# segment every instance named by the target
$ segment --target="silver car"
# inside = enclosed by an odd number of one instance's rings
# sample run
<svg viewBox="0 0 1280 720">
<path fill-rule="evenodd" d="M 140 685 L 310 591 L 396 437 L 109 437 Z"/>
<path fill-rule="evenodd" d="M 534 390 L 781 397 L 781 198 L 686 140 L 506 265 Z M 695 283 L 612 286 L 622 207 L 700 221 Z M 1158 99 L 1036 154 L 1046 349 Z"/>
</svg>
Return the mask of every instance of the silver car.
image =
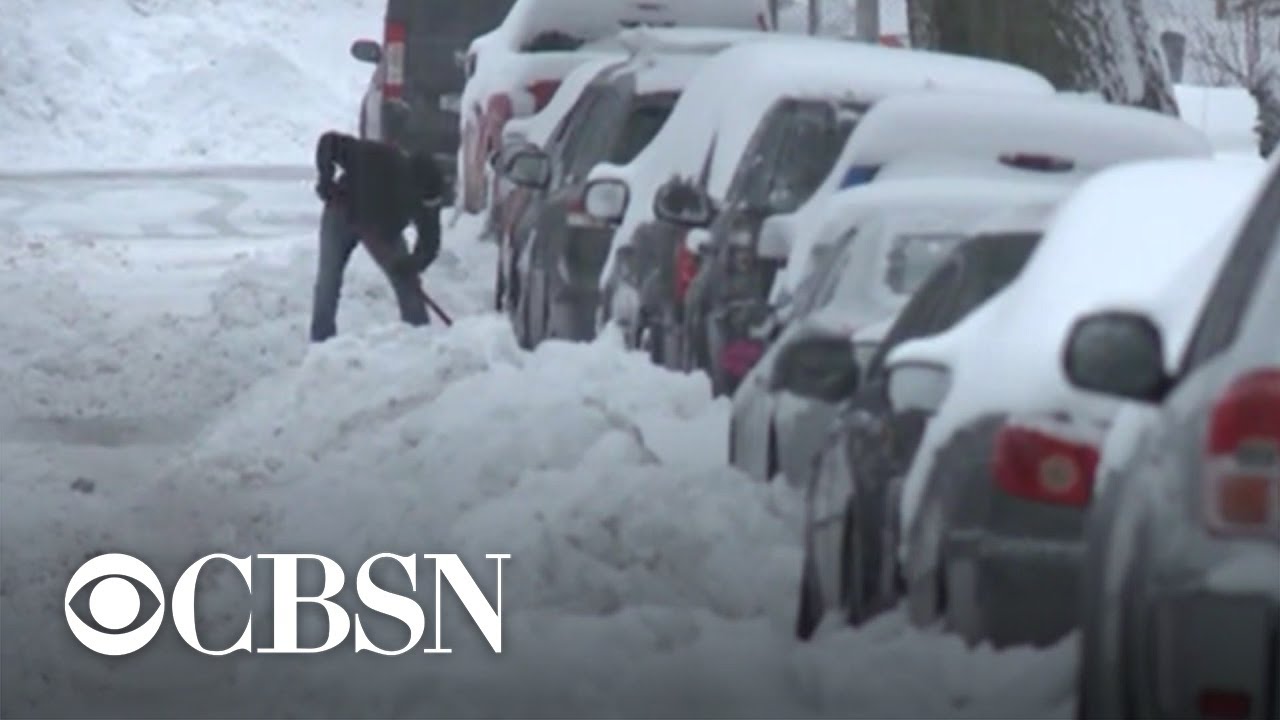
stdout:
<svg viewBox="0 0 1280 720">
<path fill-rule="evenodd" d="M 1215 275 L 1185 350 L 1169 359 L 1170 348 L 1182 345 L 1151 316 L 1128 309 L 1090 314 L 1078 320 L 1063 352 L 1064 372 L 1078 388 L 1145 405 L 1127 414 L 1104 451 L 1103 466 L 1111 468 L 1086 524 L 1078 714 L 1082 718 L 1149 717 L 1280 718 L 1280 248 L 1280 166 L 1275 165 L 1266 186 Z"/>
<path fill-rule="evenodd" d="M 1058 184 L 974 178 L 968 179 L 917 179 L 884 181 L 844 191 L 832 198 L 821 230 L 813 240 L 810 269 L 790 303 L 755 342 L 764 345 L 773 337 L 734 395 L 730 429 L 730 462 L 758 480 L 769 480 L 781 472 L 789 483 L 804 487 L 812 471 L 812 461 L 838 408 L 853 392 L 841 384 L 821 385 L 826 379 L 843 380 L 844 366 L 873 355 L 879 338 L 919 286 L 964 238 L 969 228 L 991 214 L 1020 207 L 1054 202 L 1064 191 Z"/>
</svg>

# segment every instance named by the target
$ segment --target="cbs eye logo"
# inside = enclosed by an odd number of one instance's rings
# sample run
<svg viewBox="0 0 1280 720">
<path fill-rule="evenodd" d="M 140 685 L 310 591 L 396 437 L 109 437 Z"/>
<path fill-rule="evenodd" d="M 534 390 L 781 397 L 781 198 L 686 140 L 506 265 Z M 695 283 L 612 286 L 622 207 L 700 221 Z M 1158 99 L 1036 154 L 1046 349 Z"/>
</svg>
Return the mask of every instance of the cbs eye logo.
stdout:
<svg viewBox="0 0 1280 720">
<path fill-rule="evenodd" d="M 82 565 L 70 579 L 66 592 L 64 609 L 70 630 L 82 644 L 99 654 L 115 656 L 130 654 L 142 648 L 157 634 L 164 618 L 164 593 L 158 577 L 148 566 L 132 556 L 121 554 L 106 554 L 94 558 Z"/>
</svg>

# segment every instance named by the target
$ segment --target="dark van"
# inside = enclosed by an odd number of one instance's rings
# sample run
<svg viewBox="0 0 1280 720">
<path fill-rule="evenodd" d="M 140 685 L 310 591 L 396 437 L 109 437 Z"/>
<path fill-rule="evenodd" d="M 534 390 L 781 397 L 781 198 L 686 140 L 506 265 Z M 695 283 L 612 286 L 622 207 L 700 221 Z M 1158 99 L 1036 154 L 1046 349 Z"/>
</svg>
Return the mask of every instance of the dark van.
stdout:
<svg viewBox="0 0 1280 720">
<path fill-rule="evenodd" d="M 354 58 L 376 65 L 359 112 L 359 133 L 361 137 L 391 142 L 405 148 L 425 147 L 434 153 L 441 168 L 452 185 L 459 142 L 459 104 L 466 77 L 461 66 L 471 39 L 499 27 L 515 0 L 387 0 L 383 41 L 359 40 L 350 47 Z"/>
</svg>

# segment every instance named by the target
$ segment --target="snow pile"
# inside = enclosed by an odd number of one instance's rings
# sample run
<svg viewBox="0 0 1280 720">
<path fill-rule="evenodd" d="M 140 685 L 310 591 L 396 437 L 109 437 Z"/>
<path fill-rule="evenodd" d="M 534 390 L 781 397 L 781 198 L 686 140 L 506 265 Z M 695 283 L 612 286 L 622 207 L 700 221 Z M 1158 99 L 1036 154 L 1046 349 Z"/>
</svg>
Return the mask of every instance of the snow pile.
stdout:
<svg viewBox="0 0 1280 720">
<path fill-rule="evenodd" d="M 186 678 L 180 698 L 155 697 L 156 712 L 229 714 L 236 698 L 240 714 L 472 716 L 680 715 L 1065 717 L 1069 710 L 1071 642 L 1049 653 L 968 651 L 960 640 L 908 629 L 896 613 L 858 634 L 832 630 L 808 647 L 790 637 L 799 562 L 799 497 L 784 487 L 752 483 L 722 464 L 726 401 L 711 399 L 705 378 L 670 374 L 608 337 L 590 346 L 550 343 L 531 354 L 520 351 L 500 317 L 463 320 L 451 330 L 388 328 L 346 337 L 312 350 L 301 365 L 264 381 L 240 399 L 185 458 L 98 542 L 146 551 L 158 568 L 215 550 L 236 554 L 291 550 L 324 553 L 349 566 L 377 552 L 459 552 L 476 569 L 485 553 L 510 552 L 503 574 L 504 654 L 494 656 L 458 609 L 446 604 L 445 638 L 452 655 L 371 659 L 341 650 L 322 656 L 209 662 L 199 681 Z M 79 653 L 74 671 L 53 672 L 37 652 L 25 672 L 50 674 L 48 694 L 22 701 L 67 710 L 107 669 Z M 209 638 L 232 638 L 244 627 L 245 602 L 225 573 L 210 567 Z M 165 652 L 141 662 L 155 663 L 157 686 L 197 660 Z M 59 591 L 48 578 L 30 577 L 7 611 Z M 47 529 L 30 528 L 39 549 L 58 545 Z M 491 573 L 473 570 L 492 599 Z M 106 706 L 124 696 L 107 688 Z M 34 641 L 6 638 L 25 650 Z"/>
<path fill-rule="evenodd" d="M 242 258 L 183 314 L 109 300 L 102 277 L 139 277 L 140 256 L 99 246 L 5 245 L 3 300 L 34 313 L 0 325 L 4 375 L 44 389 L 52 407 L 121 414 L 180 412 L 184 403 L 207 404 L 214 420 L 191 441 L 92 448 L 2 435 L 0 602 L 6 656 L 4 714 L 138 714 L 138 697 L 157 715 L 483 716 L 679 715 L 1067 717 L 1074 643 L 1047 652 L 967 650 L 959 639 L 910 629 L 896 613 L 857 633 L 832 628 L 811 645 L 795 643 L 791 632 L 800 557 L 800 497 L 785 487 L 754 484 L 724 465 L 727 401 L 711 399 L 707 380 L 658 369 L 609 334 L 593 345 L 547 344 L 532 354 L 519 350 L 503 318 L 478 314 L 487 299 L 492 247 L 468 241 L 475 227 L 450 234 L 444 255 L 427 277 L 443 304 L 463 316 L 453 328 L 408 329 L 394 322 L 381 278 L 358 259 L 350 275 L 341 336 L 317 348 L 302 344 L 313 259 L 299 246 Z M 317 552 L 350 566 L 376 553 L 458 552 L 493 598 L 487 553 L 510 552 L 504 567 L 504 654 L 495 657 L 458 607 L 445 604 L 445 640 L 455 653 L 371 659 L 342 649 L 323 656 L 205 658 L 181 647 L 167 629 L 145 653 L 110 662 L 73 645 L 61 614 L 66 577 L 87 556 L 110 550 L 143 556 L 164 578 L 204 553 Z M 202 579 L 202 637 L 212 646 L 229 644 L 243 627 L 247 600 L 238 581 L 213 565 Z M 71 370 L 39 386 L 39 361 L 62 357 Z M 369 630 L 383 647 L 397 644 L 389 621 Z M 96 372 L 92 361 L 114 359 L 118 372 Z M 205 286 L 175 283 L 169 291 L 200 294 Z M 254 605 L 256 623 L 270 614 Z"/>
<path fill-rule="evenodd" d="M 1225 88 L 1178 85 L 1175 89 L 1182 119 L 1205 133 L 1220 153 L 1258 156 L 1258 138 L 1254 130 L 1258 118 L 1257 104 L 1246 89 L 1238 87 Z"/>
<path fill-rule="evenodd" d="M 0 25 L 0 138 L 0 163 L 8 169 L 101 166 L 170 166 L 197 163 L 307 163 L 314 137 L 325 128 L 355 129 L 357 107 L 371 68 L 349 57 L 349 44 L 359 36 L 379 37 L 384 0 L 226 0 L 218 3 L 207 0 L 5 0 L 5 22 Z"/>
<path fill-rule="evenodd" d="M 152 424 L 168 422 L 199 423 L 258 379 L 300 361 L 305 350 L 315 259 L 314 239 L 308 237 L 232 257 L 229 272 L 211 279 L 208 298 L 187 308 L 171 299 L 191 292 L 194 275 L 151 247 L 130 250 L 124 244 L 86 240 L 76 243 L 19 236 L 0 238 L 0 296 L 7 306 L 24 310 L 0 315 L 0 337 L 16 339 L 0 344 L 0 368 L 9 382 L 0 384 L 0 425 L 22 418 L 97 418 L 127 414 L 133 421 Z M 429 290 L 447 311 L 473 312 L 489 303 L 486 269 L 491 268 L 493 247 L 479 243 L 450 241 L 424 279 Z M 395 304 L 390 287 L 364 252 L 355 254 L 348 270 L 339 322 L 342 332 L 396 323 Z M 142 296 L 120 303 L 121 285 Z"/>
</svg>

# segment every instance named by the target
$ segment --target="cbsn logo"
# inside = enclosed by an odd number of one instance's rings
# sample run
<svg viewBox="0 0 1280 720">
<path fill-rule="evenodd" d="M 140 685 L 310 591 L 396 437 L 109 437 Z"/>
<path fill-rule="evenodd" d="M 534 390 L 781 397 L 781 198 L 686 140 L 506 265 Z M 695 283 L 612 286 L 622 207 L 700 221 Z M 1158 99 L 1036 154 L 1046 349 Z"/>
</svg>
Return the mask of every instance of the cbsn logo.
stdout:
<svg viewBox="0 0 1280 720">
<path fill-rule="evenodd" d="M 252 556 L 240 558 L 215 553 L 201 558 L 184 571 L 173 589 L 170 605 L 176 630 L 189 647 L 207 655 L 223 656 L 237 651 L 289 654 L 326 652 L 341 644 L 352 631 L 352 619 L 343 608 L 331 600 L 343 588 L 345 577 L 340 565 L 328 557 L 305 554 L 264 554 L 255 556 L 273 563 L 273 646 L 254 649 L 252 645 L 252 611 L 240 638 L 229 648 L 218 650 L 204 647 L 197 636 L 195 618 L 195 589 L 200 570 L 215 559 L 232 564 L 252 592 Z M 144 563 L 128 554 L 103 554 L 88 561 L 77 570 L 66 587 L 65 614 L 72 633 L 84 646 L 102 655 L 119 656 L 137 652 L 155 637 L 164 619 L 165 595 L 157 575 Z M 448 582 L 495 653 L 502 653 L 502 563 L 510 554 L 488 554 L 485 558 L 497 561 L 496 606 L 491 606 L 457 554 L 427 554 L 420 556 L 435 563 L 435 643 L 425 653 L 451 653 L 441 643 L 441 583 Z M 384 655 L 401 655 L 420 643 L 427 623 L 421 605 L 408 597 L 387 591 L 374 583 L 370 571 L 375 562 L 384 559 L 396 562 L 407 572 L 411 589 L 417 590 L 417 556 L 381 553 L 363 562 L 356 577 L 357 597 L 371 611 L 397 619 L 410 629 L 410 640 L 404 647 L 390 651 L 374 644 L 365 633 L 360 613 L 354 614 L 355 652 L 368 651 Z M 328 618 L 328 635 L 323 645 L 311 648 L 299 648 L 297 610 L 302 602 L 322 606 Z M 299 596 L 297 567 L 302 560 L 320 562 L 324 575 L 323 591 L 317 596 Z M 85 587 L 89 592 L 87 607 L 90 623 L 80 618 L 72 603 Z M 149 617 L 144 617 L 142 589 L 149 591 L 156 608 Z"/>
</svg>

